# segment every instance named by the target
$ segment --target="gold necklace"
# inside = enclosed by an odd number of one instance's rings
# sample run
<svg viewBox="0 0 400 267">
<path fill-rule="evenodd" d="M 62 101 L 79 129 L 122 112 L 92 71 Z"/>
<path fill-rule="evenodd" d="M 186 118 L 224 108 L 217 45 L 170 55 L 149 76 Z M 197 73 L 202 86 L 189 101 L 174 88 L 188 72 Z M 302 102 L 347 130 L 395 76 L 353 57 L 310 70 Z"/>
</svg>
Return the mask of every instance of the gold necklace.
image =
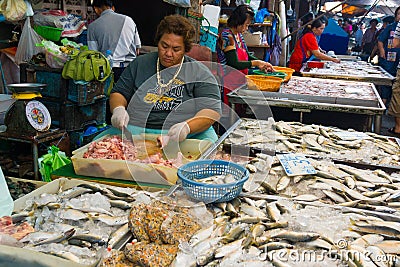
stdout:
<svg viewBox="0 0 400 267">
<path fill-rule="evenodd" d="M 175 79 L 176 79 L 180 72 L 184 61 L 184 56 L 183 56 L 180 64 L 176 72 L 172 78 L 165 84 L 161 82 L 160 67 L 159 58 L 157 58 L 157 82 L 160 87 L 160 90 L 159 95 L 162 95 L 168 91 L 170 86 Z M 162 89 L 165 88 L 164 90 Z"/>
</svg>

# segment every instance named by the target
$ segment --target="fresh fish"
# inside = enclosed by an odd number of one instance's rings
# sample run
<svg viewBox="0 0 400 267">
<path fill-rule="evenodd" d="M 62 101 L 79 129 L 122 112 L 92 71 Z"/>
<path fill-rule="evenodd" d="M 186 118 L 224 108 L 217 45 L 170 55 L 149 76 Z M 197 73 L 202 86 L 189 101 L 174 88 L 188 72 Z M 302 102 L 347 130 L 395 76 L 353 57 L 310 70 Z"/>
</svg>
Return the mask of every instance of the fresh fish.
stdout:
<svg viewBox="0 0 400 267">
<path fill-rule="evenodd" d="M 32 232 L 25 236 L 22 239 L 18 240 L 23 243 L 29 242 L 30 243 L 36 243 L 56 237 L 59 234 L 52 232 Z"/>
<path fill-rule="evenodd" d="M 267 204 L 266 209 L 268 215 L 271 219 L 272 221 L 277 222 L 280 220 L 281 216 L 280 210 L 278 208 L 276 204 L 276 202 L 272 202 Z"/>
<path fill-rule="evenodd" d="M 67 208 L 75 210 L 80 211 L 87 213 L 91 212 L 98 213 L 107 214 L 105 215 L 113 216 L 113 214 L 111 212 L 99 207 L 92 207 L 94 206 L 87 207 L 83 207 L 75 206 L 71 204 L 67 204 L 66 207 Z"/>
<path fill-rule="evenodd" d="M 235 240 L 244 232 L 246 228 L 246 224 L 241 224 L 232 228 L 227 234 L 228 235 L 223 236 L 222 242 L 227 243 L 231 242 Z"/>
<path fill-rule="evenodd" d="M 263 217 L 245 216 L 240 217 L 236 218 L 233 218 L 231 221 L 232 224 L 239 223 L 258 223 L 262 221 L 268 221 L 270 220 L 265 214 Z"/>
<path fill-rule="evenodd" d="M 123 200 L 111 200 L 109 201 L 112 208 L 113 207 L 119 208 L 125 210 L 129 209 L 133 206 L 131 204 Z"/>
<path fill-rule="evenodd" d="M 60 211 L 59 216 L 62 219 L 67 220 L 71 220 L 76 221 L 84 219 L 88 219 L 88 215 L 84 213 L 81 211 L 73 209 L 64 209 Z"/>
<path fill-rule="evenodd" d="M 94 243 L 101 245 L 103 245 L 107 243 L 101 236 L 90 234 L 78 234 L 73 236 L 69 239 L 77 239 L 87 241 L 93 244 Z"/>
<path fill-rule="evenodd" d="M 206 265 L 214 259 L 215 251 L 216 249 L 213 247 L 211 247 L 211 248 L 202 253 L 196 257 L 196 261 L 197 265 L 202 266 Z"/>
<path fill-rule="evenodd" d="M 328 190 L 322 190 L 322 192 L 336 203 L 344 203 L 347 201 L 344 198 L 332 191 Z"/>
<path fill-rule="evenodd" d="M 91 189 L 87 188 L 85 188 L 77 186 L 69 190 L 65 191 L 60 194 L 60 197 L 63 199 L 68 199 L 75 198 L 81 195 L 91 192 L 93 192 Z"/>
<path fill-rule="evenodd" d="M 73 228 L 65 232 L 60 235 L 55 236 L 38 242 L 33 244 L 35 246 L 46 244 L 54 243 L 58 243 L 68 239 L 74 235 L 76 230 Z"/>
<path fill-rule="evenodd" d="M 277 191 L 281 191 L 287 188 L 287 187 L 290 183 L 291 179 L 287 176 L 285 175 L 281 177 L 278 181 L 276 188 Z"/>
<path fill-rule="evenodd" d="M 314 240 L 320 237 L 321 236 L 317 233 L 309 232 L 298 232 L 282 230 L 282 231 L 275 234 L 271 235 L 272 238 L 280 238 L 285 239 L 289 241 L 296 242 L 306 242 Z"/>
<path fill-rule="evenodd" d="M 94 219 L 95 220 L 100 221 L 110 226 L 119 226 L 128 223 L 128 215 L 120 216 L 110 216 L 103 214 L 91 214 L 89 213 L 90 218 Z"/>
<path fill-rule="evenodd" d="M 82 240 L 76 239 L 69 239 L 68 242 L 69 246 L 70 245 L 82 247 L 91 248 L 92 246 L 92 244 L 90 242 Z"/>
<path fill-rule="evenodd" d="M 222 246 L 215 250 L 215 258 L 220 258 L 224 257 L 237 250 L 241 249 L 244 238 L 243 238 L 235 241 Z"/>
<path fill-rule="evenodd" d="M 241 212 L 243 212 L 248 215 L 253 217 L 257 217 L 261 218 L 266 216 L 265 212 L 264 212 L 260 209 L 254 206 L 251 206 L 247 204 L 243 203 L 242 203 L 240 208 Z"/>
<path fill-rule="evenodd" d="M 108 242 L 108 247 L 114 248 L 114 247 L 120 239 L 128 233 L 129 233 L 130 229 L 129 231 L 128 223 L 126 223 L 117 230 L 110 235 Z M 79 240 L 78 238 L 77 240 Z M 86 242 L 85 240 L 84 242 Z"/>
<path fill-rule="evenodd" d="M 293 198 L 294 200 L 303 201 L 308 201 L 310 202 L 319 200 L 320 198 L 314 195 L 310 194 L 302 194 L 304 195 L 299 195 Z"/>
<path fill-rule="evenodd" d="M 212 225 L 204 229 L 202 229 L 193 235 L 190 240 L 189 243 L 192 247 L 196 245 L 198 243 L 209 238 L 213 233 L 214 227 L 214 225 Z"/>
</svg>

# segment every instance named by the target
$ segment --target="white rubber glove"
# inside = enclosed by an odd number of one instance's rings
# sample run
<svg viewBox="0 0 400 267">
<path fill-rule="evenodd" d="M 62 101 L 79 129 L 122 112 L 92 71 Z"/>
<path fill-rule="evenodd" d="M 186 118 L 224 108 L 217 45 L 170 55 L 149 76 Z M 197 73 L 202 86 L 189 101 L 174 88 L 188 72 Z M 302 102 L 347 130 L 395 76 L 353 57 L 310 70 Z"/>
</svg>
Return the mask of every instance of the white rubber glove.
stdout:
<svg viewBox="0 0 400 267">
<path fill-rule="evenodd" d="M 184 122 L 178 123 L 174 125 L 169 129 L 168 134 L 172 140 L 181 142 L 181 141 L 185 140 L 187 136 L 190 132 L 190 128 L 187 122 L 185 120 Z"/>
<path fill-rule="evenodd" d="M 124 106 L 119 106 L 115 108 L 114 108 L 112 112 L 111 122 L 112 126 L 113 126 L 119 129 L 122 129 L 123 126 L 127 126 L 129 121 L 129 116 Z"/>
</svg>

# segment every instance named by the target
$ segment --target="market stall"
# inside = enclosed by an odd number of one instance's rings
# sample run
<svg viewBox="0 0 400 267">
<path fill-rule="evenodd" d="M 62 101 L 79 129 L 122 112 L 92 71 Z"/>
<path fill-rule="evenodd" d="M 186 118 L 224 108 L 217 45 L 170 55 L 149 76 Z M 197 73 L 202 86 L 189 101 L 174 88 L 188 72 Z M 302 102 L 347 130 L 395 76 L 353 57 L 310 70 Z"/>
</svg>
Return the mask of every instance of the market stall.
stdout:
<svg viewBox="0 0 400 267">
<path fill-rule="evenodd" d="M 372 82 L 376 85 L 381 85 L 392 86 L 395 78 L 381 67 L 373 65 L 370 63 L 363 61 L 347 61 L 345 60 L 340 63 L 326 62 L 319 62 L 317 67 L 311 66 L 316 62 L 311 62 L 304 64 L 300 72 L 302 76 L 307 77 L 323 78 L 336 79 L 341 79 Z"/>
<path fill-rule="evenodd" d="M 279 92 L 274 92 L 250 90 L 245 86 L 238 89 L 228 94 L 228 98 L 234 111 L 236 104 L 244 104 L 261 107 L 265 106 L 272 107 L 279 107 L 299 113 L 299 121 L 303 122 L 303 115 L 312 112 L 327 111 L 325 118 L 335 116 L 340 117 L 342 113 L 347 113 L 367 117 L 367 121 L 360 130 L 380 132 L 381 124 L 381 117 L 384 113 L 386 108 L 372 83 L 334 80 L 330 79 L 320 79 L 296 77 L 292 77 L 288 83 L 282 85 Z M 333 123 L 333 119 L 327 120 L 323 118 L 314 122 L 323 124 Z"/>
</svg>

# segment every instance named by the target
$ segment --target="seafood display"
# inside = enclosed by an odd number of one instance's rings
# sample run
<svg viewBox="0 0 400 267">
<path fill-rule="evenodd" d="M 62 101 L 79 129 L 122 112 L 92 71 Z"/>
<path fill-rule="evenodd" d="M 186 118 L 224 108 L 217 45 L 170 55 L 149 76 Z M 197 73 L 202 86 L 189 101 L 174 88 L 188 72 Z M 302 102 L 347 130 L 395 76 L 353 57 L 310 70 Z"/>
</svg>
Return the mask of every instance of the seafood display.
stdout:
<svg viewBox="0 0 400 267">
<path fill-rule="evenodd" d="M 318 157 L 370 164 L 381 165 L 400 166 L 400 148 L 394 139 L 384 136 L 369 132 L 363 133 L 351 129 L 345 130 L 333 127 L 318 125 L 309 125 L 296 122 L 275 121 L 272 119 L 265 120 L 244 119 L 238 127 L 225 139 L 224 143 L 230 145 L 237 145 L 264 150 L 280 152 L 284 152 L 299 153 Z"/>
<path fill-rule="evenodd" d="M 384 266 L 378 264 L 384 257 L 386 266 L 393 266 L 394 262 L 398 262 L 398 231 L 400 223 L 385 221 L 376 217 L 354 212 L 346 212 L 327 206 L 316 206 L 300 204 L 295 201 L 281 199 L 277 200 L 268 200 L 258 199 L 249 197 L 238 197 L 230 202 L 214 204 L 209 207 L 214 215 L 213 224 L 207 228 L 203 228 L 192 237 L 188 243 L 182 242 L 172 266 L 338 266 Z M 349 257 L 350 253 L 360 253 L 361 257 Z M 378 260 L 377 255 L 383 257 Z"/>
<path fill-rule="evenodd" d="M 307 95 L 316 96 L 324 96 L 336 98 L 349 98 L 367 100 L 378 100 L 374 90 L 374 86 L 372 83 L 360 82 L 356 82 L 339 80 L 327 79 L 309 78 L 297 77 L 293 77 L 287 84 L 282 84 L 280 93 L 295 94 Z"/>
<path fill-rule="evenodd" d="M 301 72 L 304 73 L 323 75 L 336 76 L 351 76 L 359 78 L 386 78 L 391 79 L 395 78 L 388 73 L 384 71 L 381 67 L 372 65 L 373 64 L 363 61 L 355 61 L 357 62 L 349 61 L 341 61 L 340 63 L 326 62 L 325 64 L 326 68 L 312 68 L 307 71 Z"/>
<path fill-rule="evenodd" d="M 172 165 L 172 162 L 163 159 L 162 153 L 161 149 L 155 141 L 147 140 L 136 141 L 134 145 L 131 141 L 123 140 L 120 136 L 110 136 L 98 141 L 95 141 L 89 144 L 87 151 L 83 153 L 83 158 L 101 159 L 105 159 L 124 160 L 141 162 L 146 163 L 151 163 L 162 164 L 170 166 Z"/>
<path fill-rule="evenodd" d="M 147 201 L 158 193 L 140 192 L 133 188 L 124 188 L 87 183 L 77 182 L 75 186 L 63 189 L 62 185 L 57 193 L 43 193 L 26 199 L 25 204 L 20 206 L 10 218 L 15 226 L 14 228 L 26 225 L 30 227 L 31 231 L 23 231 L 23 235 L 16 237 L 19 246 L 29 250 L 33 250 L 61 257 L 83 265 L 92 265 L 99 261 L 102 254 L 106 249 L 115 247 L 129 231 L 128 222 L 129 211 L 135 201 Z"/>
<path fill-rule="evenodd" d="M 344 207 L 350 207 L 386 213 L 396 216 L 400 216 L 400 206 L 398 202 L 400 198 L 400 173 L 395 172 L 390 174 L 378 169 L 374 170 L 362 169 L 342 164 L 335 164 L 329 160 L 316 160 L 309 158 L 308 160 L 315 169 L 316 173 L 312 175 L 306 175 L 288 176 L 275 157 L 271 168 L 266 170 L 261 170 L 250 175 L 258 178 L 249 177 L 253 184 L 245 184 L 244 188 L 248 191 L 271 195 L 277 195 L 297 200 L 314 202 L 316 201 L 332 205 L 332 204 Z M 253 158 L 252 161 L 257 162 L 257 158 Z"/>
</svg>

